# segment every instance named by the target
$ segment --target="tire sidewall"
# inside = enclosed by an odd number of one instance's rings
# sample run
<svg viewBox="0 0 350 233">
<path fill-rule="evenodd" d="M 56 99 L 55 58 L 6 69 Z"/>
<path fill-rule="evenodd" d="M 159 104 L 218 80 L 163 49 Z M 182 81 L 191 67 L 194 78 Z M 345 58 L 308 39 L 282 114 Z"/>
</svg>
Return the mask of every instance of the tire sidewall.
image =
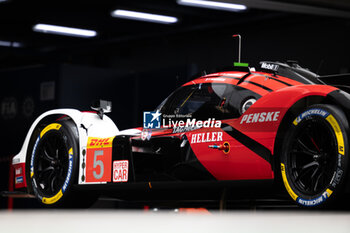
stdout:
<svg viewBox="0 0 350 233">
<path fill-rule="evenodd" d="M 348 156 L 349 152 L 348 141 L 348 123 L 345 114 L 337 107 L 329 105 L 315 105 L 311 106 L 301 113 L 295 118 L 284 139 L 282 152 L 280 160 L 281 174 L 284 185 L 287 191 L 294 201 L 296 201 L 299 205 L 307 207 L 324 206 L 334 203 L 335 197 L 342 193 L 344 186 L 348 163 Z M 297 133 L 298 133 L 303 122 L 310 120 L 314 118 L 324 119 L 325 123 L 329 125 L 334 132 L 335 141 L 338 148 L 337 158 L 332 158 L 336 160 L 336 168 L 333 169 L 332 179 L 326 187 L 316 195 L 307 195 L 299 191 L 291 180 L 290 170 L 289 170 L 291 161 L 289 161 L 289 150 Z"/>
<path fill-rule="evenodd" d="M 27 175 L 32 190 L 38 201 L 45 206 L 55 206 L 53 207 L 62 206 L 63 204 L 67 204 L 73 195 L 72 186 L 76 181 L 76 172 L 78 165 L 78 159 L 79 151 L 77 135 L 74 130 L 76 129 L 74 124 L 68 121 L 58 122 L 47 124 L 39 129 L 33 137 L 34 141 L 32 149 L 28 152 L 28 164 L 27 168 L 29 169 Z M 59 191 L 53 195 L 46 195 L 37 187 L 35 178 L 34 162 L 36 154 L 37 149 L 45 142 L 45 136 L 51 133 L 58 133 L 64 140 L 68 155 L 68 170 L 63 184 Z"/>
</svg>

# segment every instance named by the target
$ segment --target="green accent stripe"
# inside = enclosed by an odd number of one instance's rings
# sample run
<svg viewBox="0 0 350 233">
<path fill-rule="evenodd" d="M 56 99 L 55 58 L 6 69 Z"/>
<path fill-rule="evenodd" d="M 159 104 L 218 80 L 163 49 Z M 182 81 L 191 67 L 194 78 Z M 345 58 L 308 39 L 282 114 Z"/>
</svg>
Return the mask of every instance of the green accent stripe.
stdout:
<svg viewBox="0 0 350 233">
<path fill-rule="evenodd" d="M 242 63 L 234 62 L 234 66 L 241 67 L 247 67 L 250 65 L 247 63 Z"/>
</svg>

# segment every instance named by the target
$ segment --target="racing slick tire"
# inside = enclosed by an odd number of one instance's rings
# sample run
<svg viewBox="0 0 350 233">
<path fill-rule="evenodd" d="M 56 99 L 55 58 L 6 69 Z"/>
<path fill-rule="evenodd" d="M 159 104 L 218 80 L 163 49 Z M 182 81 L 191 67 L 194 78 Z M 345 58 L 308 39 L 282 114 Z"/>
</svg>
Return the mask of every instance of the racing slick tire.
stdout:
<svg viewBox="0 0 350 233">
<path fill-rule="evenodd" d="M 348 163 L 349 150 L 347 133 L 349 127 L 347 119 L 342 110 L 335 106 L 318 104 L 309 107 L 295 118 L 290 127 L 283 142 L 283 147 L 280 159 L 280 164 L 282 179 L 285 187 L 290 196 L 298 205 L 306 207 L 327 207 L 334 206 L 335 201 L 339 201 L 344 189 Z"/>
<path fill-rule="evenodd" d="M 77 173 L 79 156 L 78 135 L 77 129 L 74 123 L 68 120 L 62 121 L 46 124 L 36 130 L 36 132 L 32 136 L 32 145 L 28 148 L 26 169 L 27 173 L 27 178 L 29 185 L 29 192 L 33 193 L 39 202 L 48 207 L 75 207 L 77 198 L 71 186 L 76 182 L 76 175 Z"/>
</svg>

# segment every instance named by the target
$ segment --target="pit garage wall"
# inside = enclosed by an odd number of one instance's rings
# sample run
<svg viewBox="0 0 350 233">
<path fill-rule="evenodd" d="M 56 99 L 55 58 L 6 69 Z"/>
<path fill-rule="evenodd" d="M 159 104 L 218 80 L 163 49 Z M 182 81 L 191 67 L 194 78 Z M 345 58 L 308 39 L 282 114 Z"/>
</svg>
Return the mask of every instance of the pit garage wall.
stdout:
<svg viewBox="0 0 350 233">
<path fill-rule="evenodd" d="M 268 19 L 241 24 L 239 23 L 224 27 L 205 27 L 200 31 L 187 31 L 181 34 L 154 38 L 143 41 L 132 42 L 111 48 L 115 55 L 104 62 L 107 66 L 135 71 L 154 70 L 171 66 L 186 66 L 189 77 L 204 70 L 210 73 L 228 67 L 232 67 L 233 61 L 237 61 L 237 40 L 231 38 L 232 34 L 240 33 L 242 37 L 242 62 L 247 62 L 253 66 L 257 66 L 260 60 L 276 61 L 297 60 L 300 65 L 320 74 L 330 74 L 350 72 L 350 43 L 350 23 L 340 19 L 328 18 L 317 18 L 313 19 L 300 15 L 295 15 L 294 17 L 278 20 Z M 104 50 L 100 50 L 99 57 L 103 58 Z"/>
<path fill-rule="evenodd" d="M 165 69 L 161 68 L 155 71 L 129 72 L 107 69 L 69 65 L 65 64 L 60 67 L 60 76 L 58 90 L 58 106 L 61 107 L 75 108 L 83 111 L 90 110 L 90 106 L 93 100 L 102 99 L 112 101 L 112 113 L 108 114 L 120 130 L 142 126 L 142 112 L 147 111 L 154 110 L 170 93 L 187 80 L 187 72 L 185 66 L 170 67 Z"/>
<path fill-rule="evenodd" d="M 56 85 L 59 75 L 57 71 L 57 66 L 44 66 L 40 65 L 14 69 L 2 70 L 0 72 L 1 81 L 0 90 L 0 121 L 1 134 L 0 172 L 0 191 L 8 189 L 9 165 L 11 157 L 20 151 L 26 133 L 34 119 L 42 112 L 57 106 L 56 95 Z M 0 197 L 0 208 L 5 208 L 7 200 Z"/>
</svg>

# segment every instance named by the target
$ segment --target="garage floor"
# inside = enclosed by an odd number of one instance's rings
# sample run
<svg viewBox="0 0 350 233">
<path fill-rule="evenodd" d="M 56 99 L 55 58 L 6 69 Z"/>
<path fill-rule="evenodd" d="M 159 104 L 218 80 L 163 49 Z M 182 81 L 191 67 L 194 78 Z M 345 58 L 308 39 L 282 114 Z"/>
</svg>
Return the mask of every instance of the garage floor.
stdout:
<svg viewBox="0 0 350 233">
<path fill-rule="evenodd" d="M 47 210 L 45 211 L 0 211 L 0 224 L 1 232 L 23 232 L 32 233 L 48 232 L 52 233 L 59 232 L 82 232 L 86 233 L 90 232 L 94 233 L 99 232 L 120 232 L 124 233 L 131 232 L 150 232 L 154 233 L 177 232 L 175 233 L 194 232 L 238 232 L 242 233 L 249 232 L 283 233 L 296 232 L 306 232 L 310 233 L 317 232 L 334 232 L 341 233 L 350 232 L 350 213 L 329 212 L 325 213 L 321 212 L 306 212 L 302 211 L 292 212 L 286 211 L 282 212 L 274 211 L 253 211 L 211 212 L 177 213 L 173 211 L 143 212 L 145 211 L 122 211 L 114 210 L 102 211 L 98 210 L 70 211 Z"/>
</svg>

